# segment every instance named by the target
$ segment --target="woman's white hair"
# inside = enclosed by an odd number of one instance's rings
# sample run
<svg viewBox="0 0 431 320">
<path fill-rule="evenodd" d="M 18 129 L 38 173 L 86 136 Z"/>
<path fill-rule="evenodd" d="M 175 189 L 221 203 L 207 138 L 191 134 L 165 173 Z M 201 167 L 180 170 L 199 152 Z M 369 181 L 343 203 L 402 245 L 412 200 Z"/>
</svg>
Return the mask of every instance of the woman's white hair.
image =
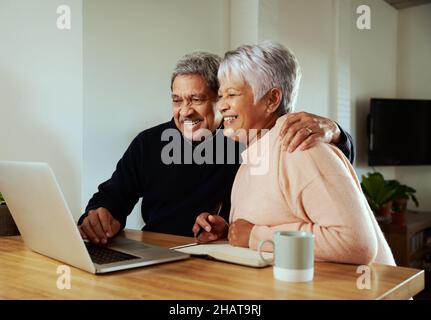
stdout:
<svg viewBox="0 0 431 320">
<path fill-rule="evenodd" d="M 281 115 L 294 111 L 294 107 L 296 100 L 301 76 L 301 72 L 299 64 L 294 54 L 286 48 L 280 44 L 272 41 L 266 41 L 258 45 L 245 45 L 226 53 L 220 65 L 218 72 L 218 76 L 219 80 L 228 77 L 232 77 L 245 82 L 249 84 L 254 94 L 254 104 L 260 99 L 272 88 L 280 88 L 282 91 L 282 98 L 278 110 L 278 114 Z"/>
</svg>

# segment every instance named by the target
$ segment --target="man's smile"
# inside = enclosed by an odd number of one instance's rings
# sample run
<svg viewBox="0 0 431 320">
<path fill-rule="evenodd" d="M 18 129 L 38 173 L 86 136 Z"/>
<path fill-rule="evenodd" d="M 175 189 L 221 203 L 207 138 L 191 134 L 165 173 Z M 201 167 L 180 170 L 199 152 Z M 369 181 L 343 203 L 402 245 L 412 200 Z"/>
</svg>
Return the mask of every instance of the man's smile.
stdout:
<svg viewBox="0 0 431 320">
<path fill-rule="evenodd" d="M 187 119 L 182 121 L 183 124 L 186 129 L 191 130 L 198 128 L 203 121 L 202 119 L 190 120 L 192 119 Z"/>
</svg>

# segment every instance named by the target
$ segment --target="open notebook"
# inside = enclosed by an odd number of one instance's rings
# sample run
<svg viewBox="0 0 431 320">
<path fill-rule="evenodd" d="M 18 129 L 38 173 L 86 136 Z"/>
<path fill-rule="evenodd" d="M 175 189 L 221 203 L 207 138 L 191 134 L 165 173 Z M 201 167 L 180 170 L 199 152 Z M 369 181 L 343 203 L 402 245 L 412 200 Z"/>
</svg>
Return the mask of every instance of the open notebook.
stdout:
<svg viewBox="0 0 431 320">
<path fill-rule="evenodd" d="M 231 246 L 227 241 L 217 241 L 207 244 L 194 244 L 172 248 L 178 251 L 192 255 L 199 256 L 203 256 L 217 260 L 253 267 L 264 267 L 269 265 L 261 259 L 257 251 L 251 249 Z M 272 259 L 273 255 L 272 253 L 263 252 L 264 259 Z"/>
</svg>

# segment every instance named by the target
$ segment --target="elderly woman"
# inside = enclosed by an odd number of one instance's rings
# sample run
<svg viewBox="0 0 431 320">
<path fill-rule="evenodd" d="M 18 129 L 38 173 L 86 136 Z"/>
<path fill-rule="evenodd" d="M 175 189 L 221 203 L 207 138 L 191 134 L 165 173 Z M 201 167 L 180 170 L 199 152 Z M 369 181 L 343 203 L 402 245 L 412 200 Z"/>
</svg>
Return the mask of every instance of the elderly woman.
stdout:
<svg viewBox="0 0 431 320">
<path fill-rule="evenodd" d="M 195 236 L 201 227 L 206 230 L 197 237 L 201 243 L 227 237 L 232 245 L 256 249 L 260 241 L 272 238 L 274 232 L 281 230 L 299 230 L 311 232 L 315 235 L 315 256 L 317 260 L 359 264 L 378 263 L 395 265 L 391 251 L 360 188 L 360 184 L 352 166 L 342 153 L 332 145 L 321 143 L 306 151 L 282 152 L 278 136 L 293 107 L 300 79 L 300 70 L 295 55 L 278 43 L 267 42 L 260 45 L 244 46 L 226 53 L 218 72 L 220 83 L 218 107 L 224 118 L 224 134 L 235 140 L 243 140 L 247 148 L 242 154 L 243 162 L 236 175 L 231 196 L 231 208 L 229 224 L 219 216 L 203 213 L 197 219 L 193 229 Z M 304 134 L 314 134 L 310 130 L 304 129 Z M 272 250 L 270 245 L 263 250 Z"/>
</svg>

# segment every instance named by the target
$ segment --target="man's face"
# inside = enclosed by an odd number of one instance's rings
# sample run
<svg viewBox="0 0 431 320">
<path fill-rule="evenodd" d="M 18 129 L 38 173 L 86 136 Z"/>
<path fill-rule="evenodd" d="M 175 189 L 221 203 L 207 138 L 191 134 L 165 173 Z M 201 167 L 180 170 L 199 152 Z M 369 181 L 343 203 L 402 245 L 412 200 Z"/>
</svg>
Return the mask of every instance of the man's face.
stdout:
<svg viewBox="0 0 431 320">
<path fill-rule="evenodd" d="M 174 80 L 172 87 L 172 101 L 173 115 L 175 123 L 186 139 L 193 141 L 199 141 L 209 133 L 214 131 L 220 126 L 221 120 L 221 116 L 215 107 L 215 103 L 217 95 L 210 89 L 206 80 L 201 75 L 178 75 Z"/>
</svg>

